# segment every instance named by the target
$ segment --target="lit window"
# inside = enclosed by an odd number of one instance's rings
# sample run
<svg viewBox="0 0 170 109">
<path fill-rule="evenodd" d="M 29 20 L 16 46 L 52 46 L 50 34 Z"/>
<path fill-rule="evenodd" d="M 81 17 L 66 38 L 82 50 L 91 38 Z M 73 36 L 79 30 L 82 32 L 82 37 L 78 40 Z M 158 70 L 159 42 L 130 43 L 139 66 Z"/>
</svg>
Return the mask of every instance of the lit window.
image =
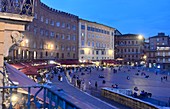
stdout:
<svg viewBox="0 0 170 109">
<path fill-rule="evenodd" d="M 36 55 L 37 55 L 35 50 L 34 53 L 34 59 L 36 59 Z"/>
<path fill-rule="evenodd" d="M 85 34 L 83 33 L 80 35 L 85 36 Z"/>
<path fill-rule="evenodd" d="M 157 38 L 157 41 L 159 41 L 159 38 Z"/>
<path fill-rule="evenodd" d="M 163 62 L 165 62 L 165 58 L 163 58 Z"/>
</svg>

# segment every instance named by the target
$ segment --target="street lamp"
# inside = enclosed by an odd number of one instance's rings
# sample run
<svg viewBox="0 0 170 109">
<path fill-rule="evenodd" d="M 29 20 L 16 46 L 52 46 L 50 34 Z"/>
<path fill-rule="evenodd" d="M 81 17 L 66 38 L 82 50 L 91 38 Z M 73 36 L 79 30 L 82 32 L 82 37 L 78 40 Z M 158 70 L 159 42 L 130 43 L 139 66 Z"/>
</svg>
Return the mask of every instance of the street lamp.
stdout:
<svg viewBox="0 0 170 109">
<path fill-rule="evenodd" d="M 139 40 L 142 40 L 143 38 L 142 34 L 141 36 L 140 34 L 138 37 Z"/>
</svg>

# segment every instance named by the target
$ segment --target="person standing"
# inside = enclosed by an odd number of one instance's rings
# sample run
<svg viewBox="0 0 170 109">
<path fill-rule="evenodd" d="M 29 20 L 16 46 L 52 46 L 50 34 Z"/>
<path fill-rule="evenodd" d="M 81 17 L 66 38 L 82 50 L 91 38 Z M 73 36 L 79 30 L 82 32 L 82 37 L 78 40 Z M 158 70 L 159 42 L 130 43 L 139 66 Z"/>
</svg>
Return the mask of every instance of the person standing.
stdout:
<svg viewBox="0 0 170 109">
<path fill-rule="evenodd" d="M 89 89 L 91 89 L 91 83 L 90 79 L 88 83 L 89 85 Z"/>
<path fill-rule="evenodd" d="M 98 86 L 97 81 L 96 80 L 95 85 L 96 90 Z"/>
</svg>

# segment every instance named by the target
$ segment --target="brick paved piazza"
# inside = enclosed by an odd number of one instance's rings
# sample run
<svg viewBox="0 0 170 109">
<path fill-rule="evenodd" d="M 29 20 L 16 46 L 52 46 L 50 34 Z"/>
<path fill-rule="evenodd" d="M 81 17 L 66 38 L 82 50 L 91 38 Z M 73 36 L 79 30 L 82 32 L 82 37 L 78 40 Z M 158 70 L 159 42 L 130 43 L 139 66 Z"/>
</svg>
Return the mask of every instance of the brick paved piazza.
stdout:
<svg viewBox="0 0 170 109">
<path fill-rule="evenodd" d="M 88 92 L 88 82 L 91 81 L 91 86 L 93 87 L 95 86 L 95 82 L 97 81 L 99 89 L 103 87 L 110 87 L 115 84 L 119 84 L 118 85 L 119 88 L 132 89 L 133 91 L 134 87 L 138 87 L 140 92 L 142 90 L 152 93 L 152 98 L 163 101 L 168 102 L 168 100 L 170 96 L 170 78 L 168 75 L 167 82 L 164 78 L 161 82 L 161 77 L 166 76 L 158 73 L 157 76 L 155 72 L 149 72 L 149 71 L 142 68 L 140 68 L 139 75 L 135 75 L 137 74 L 139 69 L 136 68 L 122 67 L 121 70 L 116 73 L 113 73 L 113 69 L 109 68 L 105 68 L 104 71 L 93 69 L 91 73 L 83 71 L 81 72 L 74 73 L 74 74 L 79 76 L 80 79 L 85 81 L 86 85 L 86 89 Z M 149 76 L 149 78 L 145 78 L 145 76 L 140 74 L 142 73 L 142 72 Z M 103 78 L 99 78 L 99 75 L 103 75 L 105 77 Z M 104 85 L 102 82 L 104 79 L 106 82 Z M 86 75 L 81 75 L 82 72 L 86 73 L 84 74 Z M 127 77 L 128 75 L 130 79 L 128 81 Z M 117 67 L 114 69 L 118 69 Z M 129 70 L 131 71 L 128 71 Z"/>
</svg>

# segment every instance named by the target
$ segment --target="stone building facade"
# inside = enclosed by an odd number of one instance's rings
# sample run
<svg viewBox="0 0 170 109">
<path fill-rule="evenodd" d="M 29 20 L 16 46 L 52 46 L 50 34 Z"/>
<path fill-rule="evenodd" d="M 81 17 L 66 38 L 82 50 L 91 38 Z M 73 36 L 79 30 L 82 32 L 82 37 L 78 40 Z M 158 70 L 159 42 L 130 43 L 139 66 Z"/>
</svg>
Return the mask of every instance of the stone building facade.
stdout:
<svg viewBox="0 0 170 109">
<path fill-rule="evenodd" d="M 87 62 L 93 60 L 107 60 L 114 59 L 114 39 L 115 29 L 111 27 L 101 24 L 95 22 L 89 21 L 82 19 L 80 19 L 79 22 L 79 60 L 82 62 Z"/>
<path fill-rule="evenodd" d="M 115 38 L 115 51 L 116 59 L 122 60 L 123 61 L 119 61 L 123 64 L 133 65 L 137 65 L 141 64 L 142 60 L 143 62 L 144 50 L 144 39 L 145 41 L 144 37 L 138 34 L 124 34 L 122 35 L 116 35 Z"/>
<path fill-rule="evenodd" d="M 170 58 L 169 60 L 170 54 L 170 50 L 169 48 L 170 44 L 170 40 L 169 36 L 165 35 L 165 33 L 158 33 L 158 35 L 154 36 L 149 38 L 149 49 L 147 51 L 147 66 L 151 68 L 152 67 L 153 69 L 153 67 L 157 68 L 166 69 L 168 68 L 168 65 L 170 69 L 169 63 L 170 65 Z"/>
<path fill-rule="evenodd" d="M 33 22 L 26 25 L 26 30 L 23 34 L 25 35 L 24 39 L 20 45 L 17 49 L 10 53 L 11 58 L 15 60 L 26 60 L 31 59 L 29 60 L 36 59 L 58 59 L 62 60 L 69 59 L 78 59 L 78 16 L 73 15 L 68 13 L 56 10 L 49 7 L 43 3 L 39 0 L 35 0 L 35 7 L 34 18 Z"/>
</svg>

